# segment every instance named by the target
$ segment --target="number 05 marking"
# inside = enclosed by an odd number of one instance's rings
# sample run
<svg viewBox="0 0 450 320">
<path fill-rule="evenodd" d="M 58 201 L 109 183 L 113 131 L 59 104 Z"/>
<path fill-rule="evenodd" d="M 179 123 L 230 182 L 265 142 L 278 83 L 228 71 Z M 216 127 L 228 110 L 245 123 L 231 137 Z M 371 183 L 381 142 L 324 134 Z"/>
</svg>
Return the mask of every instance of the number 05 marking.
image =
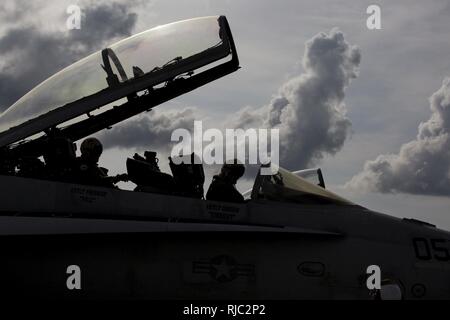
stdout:
<svg viewBox="0 0 450 320">
<path fill-rule="evenodd" d="M 416 256 L 419 260 L 423 260 L 427 261 L 433 259 L 440 261 L 450 261 L 450 252 L 447 246 L 447 240 L 443 239 L 435 239 L 417 238 L 413 238 L 413 244 Z"/>
</svg>

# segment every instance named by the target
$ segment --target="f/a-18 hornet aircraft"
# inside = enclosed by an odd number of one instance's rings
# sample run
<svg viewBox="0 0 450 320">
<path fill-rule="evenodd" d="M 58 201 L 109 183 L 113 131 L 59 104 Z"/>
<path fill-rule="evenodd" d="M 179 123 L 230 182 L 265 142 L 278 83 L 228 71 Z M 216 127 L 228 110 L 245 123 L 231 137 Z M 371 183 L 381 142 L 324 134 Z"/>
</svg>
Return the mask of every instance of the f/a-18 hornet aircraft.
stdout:
<svg viewBox="0 0 450 320">
<path fill-rule="evenodd" d="M 258 174 L 245 203 L 209 201 L 203 199 L 204 172 L 201 164 L 175 163 L 170 159 L 171 175 L 155 169 L 155 153 L 146 151 L 145 158 L 137 154 L 127 160 L 128 178 L 139 186 L 134 191 L 81 183 L 63 167 L 75 158 L 73 143 L 238 70 L 239 60 L 228 22 L 223 15 L 186 20 L 156 27 L 118 42 L 67 67 L 40 84 L 0 115 L 0 272 L 2 293 L 8 297 L 29 297 L 71 299 L 405 299 L 450 299 L 450 234 L 428 223 L 408 218 L 402 219 L 371 211 L 327 190 L 320 168 L 291 172 L 280 167 L 274 175 Z M 380 287 L 369 288 L 370 266 L 379 266 Z"/>
</svg>

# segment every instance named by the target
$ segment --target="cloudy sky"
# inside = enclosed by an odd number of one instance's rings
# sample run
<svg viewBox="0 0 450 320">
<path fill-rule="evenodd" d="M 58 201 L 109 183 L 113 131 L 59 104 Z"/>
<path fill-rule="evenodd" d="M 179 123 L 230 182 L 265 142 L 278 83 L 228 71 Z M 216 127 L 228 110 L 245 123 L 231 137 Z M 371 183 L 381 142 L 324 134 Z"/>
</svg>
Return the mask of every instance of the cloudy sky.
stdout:
<svg viewBox="0 0 450 320">
<path fill-rule="evenodd" d="M 107 147 L 101 163 L 115 173 L 125 171 L 125 158 L 138 150 L 159 149 L 162 164 L 167 156 L 166 144 L 173 129 L 192 126 L 193 120 L 203 120 L 211 127 L 264 127 L 281 129 L 281 165 L 291 169 L 319 166 L 323 169 L 328 187 L 351 200 L 375 210 L 402 217 L 413 217 L 434 223 L 443 228 L 450 229 L 450 92 L 450 44 L 448 37 L 450 6 L 449 1 L 376 1 L 381 9 L 381 30 L 369 30 L 366 26 L 366 9 L 373 1 L 340 1 L 192 0 L 178 1 L 164 0 L 68 1 L 17 1 L 3 0 L 0 5 L 0 110 L 4 110 L 29 90 L 52 74 L 83 57 L 120 39 L 155 26 L 192 17 L 225 14 L 229 20 L 236 43 L 242 68 L 234 74 L 160 106 L 148 114 L 131 119 L 126 123 L 105 133 L 99 133 Z M 66 8 L 73 3 L 79 5 L 83 12 L 82 29 L 67 31 L 66 26 Z M 248 178 L 238 186 L 244 191 L 252 185 Z M 216 168 L 206 171 L 211 175 Z"/>
</svg>

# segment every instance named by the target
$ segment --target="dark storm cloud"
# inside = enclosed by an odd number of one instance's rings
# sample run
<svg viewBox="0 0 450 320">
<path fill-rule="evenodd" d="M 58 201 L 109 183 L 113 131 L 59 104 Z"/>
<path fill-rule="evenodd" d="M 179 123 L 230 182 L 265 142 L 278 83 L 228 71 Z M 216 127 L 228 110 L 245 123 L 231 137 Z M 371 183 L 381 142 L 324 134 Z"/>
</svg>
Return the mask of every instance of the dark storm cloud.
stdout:
<svg viewBox="0 0 450 320">
<path fill-rule="evenodd" d="M 117 3 L 108 4 L 104 3 L 92 8 L 86 7 L 82 21 L 82 29 L 72 31 L 70 41 L 76 42 L 80 45 L 85 46 L 84 51 L 93 51 L 100 48 L 102 44 L 113 39 L 131 35 L 133 29 L 137 20 L 137 14 L 128 12 L 128 5 Z"/>
<path fill-rule="evenodd" d="M 167 111 L 165 112 L 156 110 L 146 114 L 140 115 L 116 126 L 109 130 L 102 132 L 99 136 L 104 144 L 105 148 L 110 148 L 115 147 L 127 149 L 128 148 L 142 148 L 163 150 L 170 147 L 171 135 L 173 131 L 179 128 L 184 128 L 192 133 L 194 123 L 196 110 L 193 108 L 185 108 L 179 111 Z"/>
<path fill-rule="evenodd" d="M 320 33 L 307 42 L 302 62 L 304 72 L 298 76 L 291 79 L 282 85 L 277 94 L 268 105 L 258 109 L 246 108 L 230 123 L 235 127 L 267 127 L 280 129 L 280 165 L 294 169 L 300 169 L 315 165 L 326 154 L 334 154 L 340 150 L 350 133 L 351 123 L 347 117 L 344 101 L 345 91 L 351 79 L 356 78 L 361 56 L 358 48 L 349 44 L 340 31 L 334 29 L 329 33 Z"/>
<path fill-rule="evenodd" d="M 434 195 L 450 195 L 450 78 L 446 78 L 443 82 L 442 87 L 429 98 L 430 103 L 431 115 L 429 119 L 419 125 L 416 139 L 402 145 L 398 154 L 379 155 L 376 159 L 365 163 L 364 170 L 355 176 L 345 186 L 350 189 L 374 191 L 385 193 L 403 192 L 404 193 Z"/>
<path fill-rule="evenodd" d="M 81 30 L 73 30 L 65 32 L 43 32 L 36 26 L 14 27 L 6 31 L 0 39 L 0 58 L 4 66 L 0 72 L 0 111 L 4 110 L 39 83 L 66 66 L 103 47 L 107 42 L 130 35 L 137 20 L 136 13 L 129 13 L 126 5 L 115 3 L 110 4 L 100 4 L 83 8 L 82 26 Z"/>
</svg>

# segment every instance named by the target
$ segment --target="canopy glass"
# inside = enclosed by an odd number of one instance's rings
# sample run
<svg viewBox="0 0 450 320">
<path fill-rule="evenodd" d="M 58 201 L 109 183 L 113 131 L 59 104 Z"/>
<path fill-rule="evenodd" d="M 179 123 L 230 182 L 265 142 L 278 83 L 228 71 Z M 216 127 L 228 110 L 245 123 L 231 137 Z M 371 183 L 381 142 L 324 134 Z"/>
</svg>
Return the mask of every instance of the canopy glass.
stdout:
<svg viewBox="0 0 450 320">
<path fill-rule="evenodd" d="M 111 66 L 114 72 L 118 77 L 121 83 L 154 71 L 219 45 L 222 43 L 218 18 L 214 16 L 186 20 L 156 27 L 121 41 L 110 46 L 120 62 L 126 77 L 121 76 L 114 62 L 111 60 Z M 63 69 L 33 89 L 15 103 L 0 116 L 0 132 L 21 124 L 29 120 L 65 105 L 108 88 L 106 78 L 107 74 L 103 69 L 102 53 L 99 51 Z"/>
</svg>

